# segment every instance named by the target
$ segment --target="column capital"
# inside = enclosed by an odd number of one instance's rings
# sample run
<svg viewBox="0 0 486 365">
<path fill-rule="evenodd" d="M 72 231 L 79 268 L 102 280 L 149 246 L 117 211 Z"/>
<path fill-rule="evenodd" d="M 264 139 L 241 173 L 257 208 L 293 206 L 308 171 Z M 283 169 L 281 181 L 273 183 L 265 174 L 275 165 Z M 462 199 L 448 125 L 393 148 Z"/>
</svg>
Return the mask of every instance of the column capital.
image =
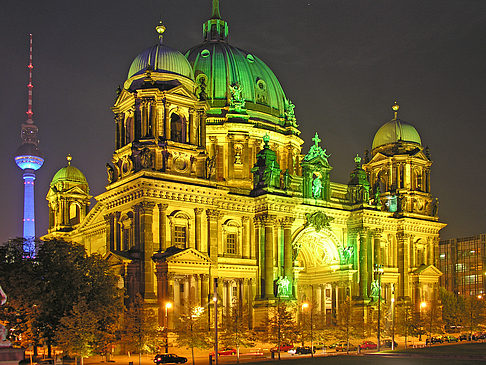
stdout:
<svg viewBox="0 0 486 365">
<path fill-rule="evenodd" d="M 249 221 L 249 217 L 248 216 L 244 216 L 240 219 L 242 219 L 242 223 L 244 224 L 248 222 Z"/>
<path fill-rule="evenodd" d="M 261 221 L 262 224 L 267 227 L 269 226 L 273 226 L 276 224 L 277 220 L 276 216 L 274 215 L 270 215 L 266 214 L 259 217 Z"/>
<path fill-rule="evenodd" d="M 223 213 L 222 213 L 217 209 L 206 209 L 206 214 L 208 219 L 213 220 L 218 220 L 222 218 L 223 217 Z"/>
<path fill-rule="evenodd" d="M 141 214 L 149 214 L 153 213 L 153 210 L 156 204 L 156 203 L 149 201 L 145 201 L 138 203 L 135 207 L 138 209 Z"/>
<path fill-rule="evenodd" d="M 377 238 L 381 238 L 382 235 L 384 230 L 382 229 L 384 228 L 376 228 L 371 230 L 371 235 L 372 233 L 373 237 Z"/>
<path fill-rule="evenodd" d="M 284 228 L 291 228 L 292 225 L 295 220 L 295 218 L 293 217 L 282 217 L 284 218 L 280 218 L 279 221 L 280 225 Z"/>
<path fill-rule="evenodd" d="M 157 204 L 159 211 L 164 211 L 168 208 L 168 204 L 160 203 L 158 204 Z"/>
<path fill-rule="evenodd" d="M 199 216 L 200 215 L 201 215 L 204 210 L 203 208 L 194 208 L 195 215 Z"/>
<path fill-rule="evenodd" d="M 408 233 L 401 231 L 402 232 L 397 232 L 397 234 L 396 235 L 398 240 L 406 240 L 413 236 L 409 233 Z"/>
</svg>

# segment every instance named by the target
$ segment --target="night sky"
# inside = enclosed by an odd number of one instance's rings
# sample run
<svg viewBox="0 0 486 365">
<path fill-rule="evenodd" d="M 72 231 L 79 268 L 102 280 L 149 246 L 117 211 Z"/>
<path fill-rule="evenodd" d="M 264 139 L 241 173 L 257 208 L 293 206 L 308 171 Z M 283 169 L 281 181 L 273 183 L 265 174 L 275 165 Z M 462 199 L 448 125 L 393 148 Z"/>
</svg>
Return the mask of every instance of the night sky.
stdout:
<svg viewBox="0 0 486 365">
<path fill-rule="evenodd" d="M 472 235 L 485 232 L 486 180 L 486 0 L 460 0 L 395 1 L 385 0 L 221 0 L 221 15 L 229 24 L 230 44 L 250 51 L 261 59 L 274 71 L 289 98 L 296 104 L 295 112 L 305 144 L 302 153 L 307 153 L 313 135 L 317 130 L 330 157 L 332 181 L 346 183 L 354 166 L 353 157 L 371 147 L 373 137 L 378 128 L 393 116 L 390 106 L 397 99 L 401 107 L 399 117 L 417 127 L 424 146 L 429 146 L 433 161 L 431 182 L 433 195 L 440 199 L 439 218 L 449 226 L 442 231 L 442 238 Z M 140 51 L 158 42 L 154 29 L 161 16 L 167 28 L 163 42 L 183 52 L 202 41 L 202 23 L 210 17 L 211 0 L 93 1 L 22 1 L 4 0 L 0 9 L 1 69 L 0 110 L 2 129 L 0 140 L 3 153 L 0 157 L 2 206 L 0 224 L 0 242 L 20 235 L 23 204 L 22 172 L 12 160 L 20 141 L 20 123 L 26 120 L 28 69 L 28 33 L 34 33 L 34 121 L 39 128 L 40 148 L 46 160 L 43 167 L 37 172 L 36 193 L 37 236 L 47 233 L 48 215 L 46 196 L 51 179 L 57 170 L 65 165 L 68 152 L 73 156 L 72 164 L 80 169 L 88 179 L 93 197 L 103 192 L 106 182 L 105 163 L 110 161 L 114 146 L 114 124 L 111 109 L 117 87 L 125 81 L 130 64 Z"/>
</svg>

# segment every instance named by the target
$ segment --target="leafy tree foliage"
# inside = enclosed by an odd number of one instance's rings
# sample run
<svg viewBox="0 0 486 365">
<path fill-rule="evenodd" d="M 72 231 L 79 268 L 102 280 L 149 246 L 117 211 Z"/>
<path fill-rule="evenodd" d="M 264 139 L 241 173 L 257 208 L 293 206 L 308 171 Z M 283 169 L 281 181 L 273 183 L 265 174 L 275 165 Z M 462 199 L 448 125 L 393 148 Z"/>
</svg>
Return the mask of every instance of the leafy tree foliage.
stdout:
<svg viewBox="0 0 486 365">
<path fill-rule="evenodd" d="M 80 311 L 86 310 L 94 325 L 93 343 L 105 343 L 113 339 L 112 332 L 118 320 L 122 305 L 122 293 L 117 287 L 117 278 L 111 271 L 106 261 L 99 255 L 88 256 L 82 245 L 56 240 L 37 242 L 37 255 L 33 258 L 24 256 L 21 239 L 11 241 L 0 247 L 0 272 L 3 287 L 9 298 L 7 305 L 0 309 L 0 318 L 22 333 L 22 341 L 35 345 L 47 344 L 50 357 L 51 346 L 57 343 L 57 333 L 61 326 L 61 319 L 63 319 L 63 333 L 67 335 L 69 327 L 80 325 L 73 321 L 68 321 L 66 317 L 79 315 Z M 80 305 L 84 299 L 86 305 Z M 103 349 L 96 348 L 100 353 Z"/>
<path fill-rule="evenodd" d="M 300 334 L 296 321 L 296 309 L 290 302 L 279 300 L 276 306 L 272 308 L 267 328 L 267 336 L 270 343 L 277 345 L 286 343 L 291 344 Z"/>
<path fill-rule="evenodd" d="M 132 303 L 130 303 L 124 315 L 123 329 L 121 332 L 121 341 L 126 347 L 128 351 L 140 354 L 139 355 L 139 365 L 141 362 L 141 353 L 154 352 L 159 346 L 159 333 L 157 327 L 157 319 L 154 310 L 145 306 L 143 299 L 140 295 L 137 295 Z"/>
<path fill-rule="evenodd" d="M 177 342 L 180 347 L 191 348 L 192 361 L 193 365 L 195 361 L 194 354 L 194 348 L 203 349 L 210 348 L 212 344 L 211 340 L 212 340 L 207 328 L 207 311 L 205 311 L 203 307 L 195 306 L 189 306 L 179 318 L 179 322 L 177 328 Z"/>
</svg>

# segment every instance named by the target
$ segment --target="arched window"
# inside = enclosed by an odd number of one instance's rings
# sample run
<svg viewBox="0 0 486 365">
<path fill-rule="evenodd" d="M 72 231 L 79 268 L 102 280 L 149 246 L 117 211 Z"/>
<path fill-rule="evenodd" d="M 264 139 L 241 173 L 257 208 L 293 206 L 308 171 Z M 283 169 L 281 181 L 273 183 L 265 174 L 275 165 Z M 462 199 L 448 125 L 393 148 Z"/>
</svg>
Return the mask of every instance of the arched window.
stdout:
<svg viewBox="0 0 486 365">
<path fill-rule="evenodd" d="M 189 241 L 190 237 L 189 233 L 190 223 L 190 216 L 183 212 L 179 211 L 175 211 L 168 217 L 171 228 L 171 245 L 183 249 L 189 247 Z"/>
<path fill-rule="evenodd" d="M 186 141 L 186 122 L 183 117 L 176 113 L 172 113 L 170 119 L 171 136 L 171 140 L 176 142 L 185 143 Z"/>
<path fill-rule="evenodd" d="M 225 246 L 224 249 L 224 253 L 230 256 L 237 255 L 241 253 L 240 242 L 241 244 L 241 228 L 237 221 L 233 220 L 227 220 L 223 225 L 223 233 Z"/>
<path fill-rule="evenodd" d="M 69 221 L 71 225 L 79 224 L 80 222 L 80 208 L 78 204 L 76 203 L 71 203 L 69 207 Z"/>
</svg>

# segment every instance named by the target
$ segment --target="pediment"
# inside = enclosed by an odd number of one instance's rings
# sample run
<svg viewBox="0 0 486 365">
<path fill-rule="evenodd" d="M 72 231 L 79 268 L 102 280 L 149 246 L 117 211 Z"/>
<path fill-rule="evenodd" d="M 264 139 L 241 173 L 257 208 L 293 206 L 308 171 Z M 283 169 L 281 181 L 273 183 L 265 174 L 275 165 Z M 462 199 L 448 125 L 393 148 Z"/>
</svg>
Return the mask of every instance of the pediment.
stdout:
<svg viewBox="0 0 486 365">
<path fill-rule="evenodd" d="M 168 264 L 174 263 L 174 264 L 178 263 L 196 263 L 206 265 L 210 265 L 212 262 L 208 255 L 197 250 L 193 248 L 188 248 L 169 256 L 165 260 Z"/>
<path fill-rule="evenodd" d="M 127 264 L 133 261 L 120 255 L 116 254 L 112 252 L 107 252 L 103 257 L 103 259 L 109 263 L 109 266 L 115 266 Z"/>
<path fill-rule="evenodd" d="M 420 277 L 439 277 L 443 274 L 438 268 L 433 265 L 421 265 L 420 267 L 413 271 L 413 274 Z"/>
<path fill-rule="evenodd" d="M 181 84 L 167 91 L 167 96 L 174 95 L 181 96 L 197 101 L 197 99 L 194 93 L 189 90 L 183 85 Z"/>
<path fill-rule="evenodd" d="M 367 164 L 371 164 L 385 160 L 388 160 L 389 158 L 389 157 L 383 154 L 378 152 L 372 158 Z"/>
<path fill-rule="evenodd" d="M 113 107 L 115 108 L 119 106 L 124 104 L 127 100 L 133 101 L 134 98 L 132 93 L 125 89 L 122 89 Z"/>
</svg>

